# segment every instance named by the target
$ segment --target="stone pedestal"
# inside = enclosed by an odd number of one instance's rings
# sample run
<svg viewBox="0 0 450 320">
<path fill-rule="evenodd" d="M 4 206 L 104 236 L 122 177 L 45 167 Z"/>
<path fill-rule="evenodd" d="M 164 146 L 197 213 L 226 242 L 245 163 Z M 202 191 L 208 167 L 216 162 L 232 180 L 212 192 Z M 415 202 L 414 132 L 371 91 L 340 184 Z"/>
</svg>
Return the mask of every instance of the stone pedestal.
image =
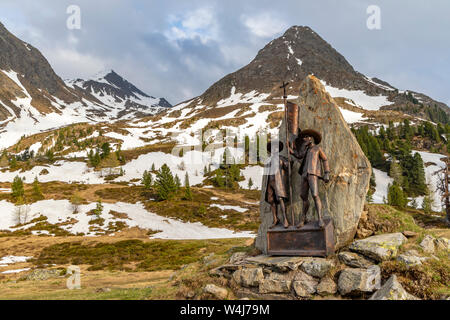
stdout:
<svg viewBox="0 0 450 320">
<path fill-rule="evenodd" d="M 317 221 L 309 223 L 300 229 L 292 227 L 286 229 L 281 226 L 278 226 L 273 229 L 270 229 L 267 233 L 268 255 L 277 256 L 308 256 L 325 257 L 334 254 L 335 249 L 333 224 L 331 219 L 324 219 L 325 225 L 323 229 L 319 228 Z"/>
</svg>

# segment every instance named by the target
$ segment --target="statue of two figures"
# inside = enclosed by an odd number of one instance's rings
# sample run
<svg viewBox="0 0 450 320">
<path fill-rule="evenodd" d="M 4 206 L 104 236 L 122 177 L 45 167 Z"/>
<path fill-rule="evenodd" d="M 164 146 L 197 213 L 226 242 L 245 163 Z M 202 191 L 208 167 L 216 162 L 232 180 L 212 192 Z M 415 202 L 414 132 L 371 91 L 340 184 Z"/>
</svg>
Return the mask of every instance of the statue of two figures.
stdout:
<svg viewBox="0 0 450 320">
<path fill-rule="evenodd" d="M 286 145 L 282 142 L 268 144 L 268 150 L 271 154 L 270 162 L 267 164 L 266 173 L 268 175 L 265 201 L 270 204 L 273 217 L 273 223 L 270 229 L 272 229 L 280 223 L 278 212 L 280 207 L 283 218 L 283 225 L 285 229 L 290 226 L 287 216 L 287 206 L 291 192 L 289 190 L 292 179 L 289 175 L 290 170 L 295 160 L 301 163 L 298 173 L 300 176 L 300 194 L 303 204 L 300 220 L 296 227 L 300 228 L 304 226 L 307 214 L 310 207 L 309 193 L 314 201 L 318 217 L 318 224 L 320 228 L 324 228 L 322 201 L 319 197 L 319 179 L 323 180 L 327 184 L 330 179 L 330 170 L 327 158 L 321 147 L 319 145 L 322 140 L 321 134 L 315 130 L 311 129 L 301 131 L 299 134 L 291 134 L 288 144 L 289 159 L 280 154 Z M 293 227 L 296 221 L 292 221 Z"/>
</svg>

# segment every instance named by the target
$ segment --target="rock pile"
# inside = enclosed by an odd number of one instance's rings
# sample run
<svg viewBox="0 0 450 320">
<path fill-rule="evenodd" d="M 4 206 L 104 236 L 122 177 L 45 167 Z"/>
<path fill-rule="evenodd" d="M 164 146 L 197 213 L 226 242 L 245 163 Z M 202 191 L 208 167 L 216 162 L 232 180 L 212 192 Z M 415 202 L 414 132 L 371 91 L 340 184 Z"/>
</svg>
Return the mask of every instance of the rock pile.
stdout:
<svg viewBox="0 0 450 320">
<path fill-rule="evenodd" d="M 236 297 L 243 299 L 312 299 L 325 297 L 329 299 L 368 298 L 372 300 L 418 300 L 418 298 L 407 292 L 393 274 L 383 285 L 379 263 L 389 260 L 396 260 L 402 262 L 408 267 L 421 264 L 431 257 L 421 256 L 418 251 L 412 249 L 400 254 L 400 248 L 408 239 L 401 233 L 379 235 L 360 240 L 354 241 L 347 250 L 343 250 L 333 257 L 327 258 L 297 257 L 271 257 L 263 255 L 251 257 L 242 252 L 233 254 L 228 263 L 209 272 L 212 275 L 226 278 Z M 426 236 L 420 245 L 424 252 L 432 253 L 437 248 L 441 250 L 449 250 L 449 241 L 445 238 L 436 239 L 430 236 Z"/>
</svg>

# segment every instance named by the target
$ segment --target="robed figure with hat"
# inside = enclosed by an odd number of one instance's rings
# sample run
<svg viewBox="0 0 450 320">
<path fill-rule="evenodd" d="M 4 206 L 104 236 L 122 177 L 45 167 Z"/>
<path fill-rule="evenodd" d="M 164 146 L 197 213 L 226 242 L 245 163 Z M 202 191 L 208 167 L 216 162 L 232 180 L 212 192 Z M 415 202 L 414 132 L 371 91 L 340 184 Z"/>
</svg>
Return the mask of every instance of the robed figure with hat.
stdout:
<svg viewBox="0 0 450 320">
<path fill-rule="evenodd" d="M 265 167 L 265 175 L 268 176 L 266 188 L 265 201 L 270 204 L 273 217 L 273 225 L 269 228 L 274 228 L 279 223 L 278 214 L 278 207 L 280 207 L 283 218 L 283 226 L 288 229 L 289 225 L 289 222 L 286 216 L 286 205 L 289 198 L 288 185 L 288 169 L 290 165 L 288 159 L 280 154 L 284 147 L 282 142 L 276 143 L 272 142 L 267 145 L 268 152 L 272 153 Z"/>
</svg>

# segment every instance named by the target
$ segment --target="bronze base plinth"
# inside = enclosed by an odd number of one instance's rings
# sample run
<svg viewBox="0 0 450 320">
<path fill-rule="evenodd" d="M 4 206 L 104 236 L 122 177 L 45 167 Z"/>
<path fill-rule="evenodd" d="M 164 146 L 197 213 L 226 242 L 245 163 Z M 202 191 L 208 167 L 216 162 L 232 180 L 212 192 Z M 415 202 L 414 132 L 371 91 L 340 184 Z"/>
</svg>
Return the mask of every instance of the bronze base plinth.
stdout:
<svg viewBox="0 0 450 320">
<path fill-rule="evenodd" d="M 323 229 L 320 228 L 317 221 L 309 223 L 299 229 L 292 227 L 286 229 L 281 226 L 277 226 L 274 228 L 269 230 L 267 234 L 268 244 L 268 255 L 277 256 L 302 256 L 325 257 L 334 254 L 335 247 L 334 240 L 334 228 L 331 219 L 324 219 L 325 225 Z"/>
</svg>

